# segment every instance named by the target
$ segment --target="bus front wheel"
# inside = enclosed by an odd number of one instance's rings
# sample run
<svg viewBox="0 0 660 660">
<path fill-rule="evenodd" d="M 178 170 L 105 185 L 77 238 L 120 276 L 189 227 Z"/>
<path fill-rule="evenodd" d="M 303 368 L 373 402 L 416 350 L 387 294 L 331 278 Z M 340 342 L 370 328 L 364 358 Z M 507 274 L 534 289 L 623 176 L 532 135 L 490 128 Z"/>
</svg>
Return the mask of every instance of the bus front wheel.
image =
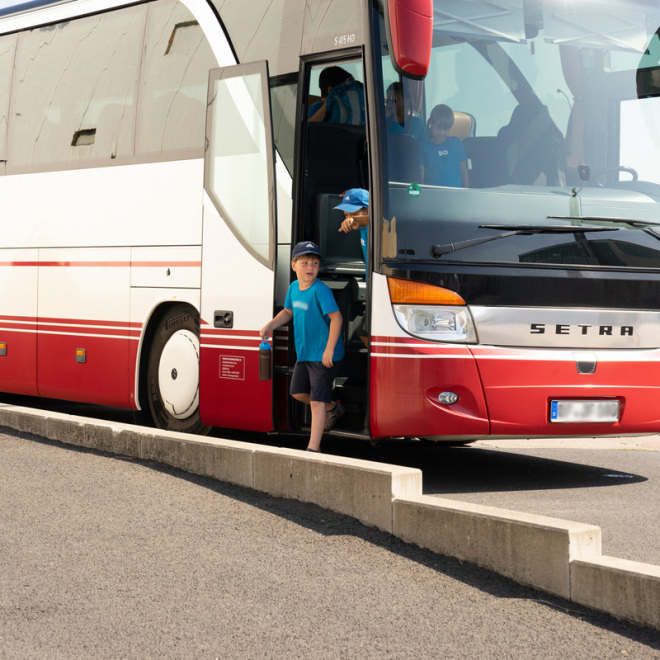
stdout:
<svg viewBox="0 0 660 660">
<path fill-rule="evenodd" d="M 199 356 L 200 352 L 199 331 L 199 317 L 197 311 L 186 305 L 176 305 L 169 310 L 159 322 L 155 332 L 148 361 L 147 374 L 148 401 L 152 419 L 156 427 L 168 430 L 199 434 L 208 434 L 210 427 L 202 424 L 199 411 Z"/>
</svg>

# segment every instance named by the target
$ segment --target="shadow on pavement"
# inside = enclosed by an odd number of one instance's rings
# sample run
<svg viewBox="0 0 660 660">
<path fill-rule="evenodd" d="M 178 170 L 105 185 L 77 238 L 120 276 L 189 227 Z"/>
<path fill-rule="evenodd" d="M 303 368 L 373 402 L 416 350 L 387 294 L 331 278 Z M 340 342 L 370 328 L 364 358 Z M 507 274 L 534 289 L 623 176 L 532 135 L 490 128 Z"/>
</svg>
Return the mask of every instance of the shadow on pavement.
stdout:
<svg viewBox="0 0 660 660">
<path fill-rule="evenodd" d="M 451 494 L 535 490 L 547 490 L 602 487 L 645 482 L 646 477 L 601 467 L 590 466 L 564 461 L 473 447 L 452 447 L 413 441 L 388 442 L 372 447 L 365 443 L 333 441 L 324 441 L 323 450 L 329 453 L 417 468 L 423 471 L 423 494 Z"/>
</svg>

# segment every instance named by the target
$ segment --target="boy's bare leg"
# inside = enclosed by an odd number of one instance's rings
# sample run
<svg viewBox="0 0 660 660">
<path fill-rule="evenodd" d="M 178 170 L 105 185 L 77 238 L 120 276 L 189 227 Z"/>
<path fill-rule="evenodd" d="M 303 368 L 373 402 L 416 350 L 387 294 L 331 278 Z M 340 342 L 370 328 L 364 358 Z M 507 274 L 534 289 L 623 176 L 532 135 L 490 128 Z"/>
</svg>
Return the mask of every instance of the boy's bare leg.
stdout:
<svg viewBox="0 0 660 660">
<path fill-rule="evenodd" d="M 311 401 L 310 393 L 300 393 L 292 395 L 296 400 L 311 406 L 312 420 L 310 438 L 308 448 L 319 452 L 322 436 L 325 428 L 326 418 L 326 412 L 334 408 L 336 402 L 332 401 L 328 403 L 323 402 Z"/>
<path fill-rule="evenodd" d="M 317 401 L 310 401 L 312 419 L 310 437 L 308 448 L 315 451 L 320 451 L 321 440 L 325 426 L 326 418 L 326 403 Z"/>
</svg>

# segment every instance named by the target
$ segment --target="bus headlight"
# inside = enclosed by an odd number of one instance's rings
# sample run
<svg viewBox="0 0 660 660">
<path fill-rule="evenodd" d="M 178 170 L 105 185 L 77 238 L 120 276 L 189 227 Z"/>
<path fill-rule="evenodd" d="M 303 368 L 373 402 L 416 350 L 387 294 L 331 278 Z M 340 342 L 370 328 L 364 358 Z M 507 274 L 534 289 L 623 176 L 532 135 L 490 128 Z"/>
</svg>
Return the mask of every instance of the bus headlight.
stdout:
<svg viewBox="0 0 660 660">
<path fill-rule="evenodd" d="M 402 328 L 410 334 L 421 339 L 432 341 L 469 343 L 476 343 L 477 339 L 473 321 L 470 312 L 466 307 L 446 306 L 427 306 L 395 304 L 393 308 L 397 321 Z"/>
</svg>

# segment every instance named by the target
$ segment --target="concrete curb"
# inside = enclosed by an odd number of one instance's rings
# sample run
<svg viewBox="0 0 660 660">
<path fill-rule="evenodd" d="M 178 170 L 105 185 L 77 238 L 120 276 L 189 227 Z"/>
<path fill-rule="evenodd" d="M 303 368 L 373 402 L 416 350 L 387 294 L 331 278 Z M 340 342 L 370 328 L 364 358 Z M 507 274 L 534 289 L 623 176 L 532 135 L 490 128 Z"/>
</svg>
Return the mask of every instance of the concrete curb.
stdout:
<svg viewBox="0 0 660 660">
<path fill-rule="evenodd" d="M 477 564 L 520 582 L 566 598 L 571 599 L 571 562 L 577 559 L 588 559 L 600 556 L 601 544 L 601 531 L 599 527 L 552 518 L 427 496 L 393 501 L 395 536 L 439 553 Z"/>
<path fill-rule="evenodd" d="M 422 495 L 422 473 L 416 469 L 242 442 L 193 436 L 0 404 L 0 425 L 60 442 L 162 463 L 194 473 L 282 497 L 309 502 L 352 517 L 390 533 L 407 542 L 484 567 L 519 582 L 639 624 L 660 629 L 660 567 L 601 556 L 601 529 L 595 526 Z"/>
<path fill-rule="evenodd" d="M 653 565 L 605 556 L 601 556 L 588 560 L 571 562 L 571 600 L 594 609 L 605 611 L 617 617 L 660 630 L 660 567 Z"/>
</svg>

